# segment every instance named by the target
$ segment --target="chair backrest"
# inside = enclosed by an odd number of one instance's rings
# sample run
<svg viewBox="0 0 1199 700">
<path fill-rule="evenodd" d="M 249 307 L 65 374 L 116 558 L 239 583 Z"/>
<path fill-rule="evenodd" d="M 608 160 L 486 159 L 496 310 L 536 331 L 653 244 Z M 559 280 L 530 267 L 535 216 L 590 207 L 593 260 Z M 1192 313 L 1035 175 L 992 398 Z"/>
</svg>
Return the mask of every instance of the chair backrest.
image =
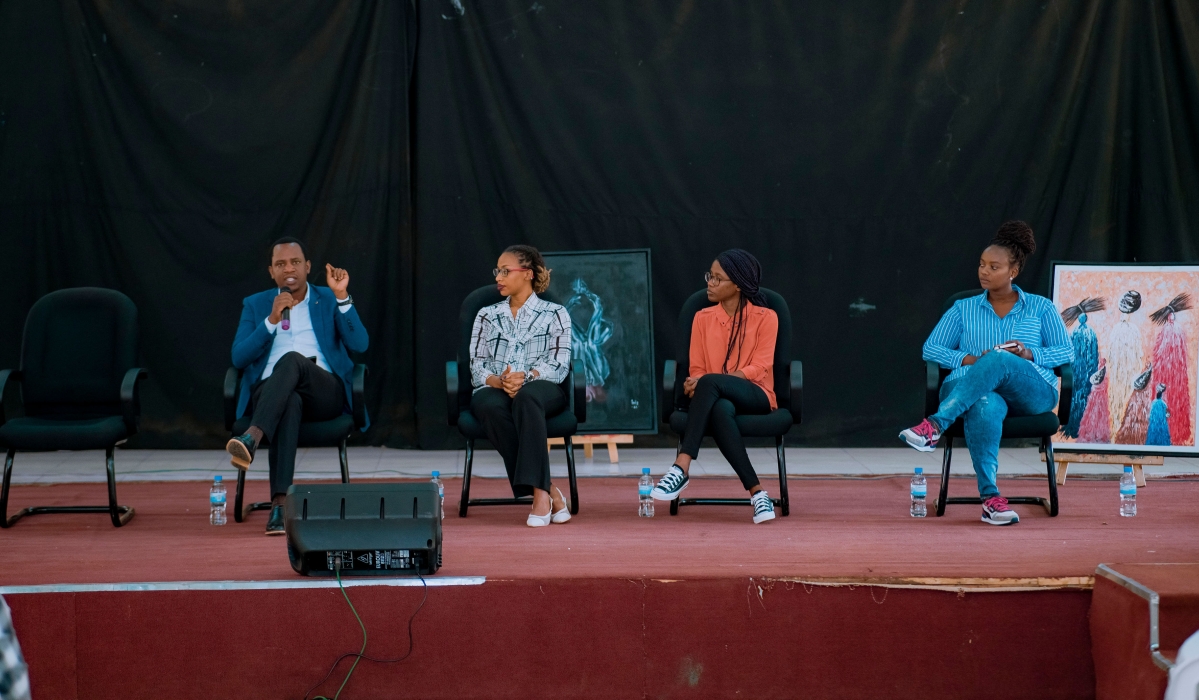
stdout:
<svg viewBox="0 0 1199 700">
<path fill-rule="evenodd" d="M 467 295 L 462 304 L 459 317 L 459 342 L 457 351 L 458 375 L 458 403 L 459 411 L 469 410 L 473 387 L 470 369 L 470 348 L 471 334 L 475 318 L 482 308 L 503 301 L 504 297 L 497 290 L 493 284 L 478 288 Z M 560 386 L 570 395 L 572 377 L 570 373 Z M 560 303 L 547 292 L 538 294 L 539 298 L 555 303 Z"/>
<path fill-rule="evenodd" d="M 956 302 L 967 298 L 979 296 L 984 291 L 980 288 L 961 291 L 954 294 L 947 298 L 943 305 L 942 312 L 943 314 L 949 310 Z"/>
<path fill-rule="evenodd" d="M 137 308 L 128 297 L 115 290 L 89 287 L 59 290 L 43 296 L 31 307 L 24 329 L 21 365 L 24 377 L 22 387 L 26 414 L 31 416 L 66 415 L 94 416 L 121 415 L 120 387 L 126 371 L 136 366 L 138 342 Z"/>
<path fill-rule="evenodd" d="M 779 408 L 790 409 L 790 389 L 789 374 L 792 321 L 788 305 L 781 295 L 769 289 L 759 288 L 767 300 L 767 307 L 774 311 L 778 318 L 778 328 L 773 365 L 774 377 L 774 388 Z M 677 406 L 683 395 L 683 380 L 687 377 L 690 361 L 689 353 L 693 320 L 696 313 L 703 309 L 715 305 L 707 297 L 706 289 L 701 289 L 690 296 L 684 304 L 679 316 L 679 343 L 676 347 L 676 360 L 678 367 L 678 374 L 675 386 L 675 405 Z"/>
</svg>

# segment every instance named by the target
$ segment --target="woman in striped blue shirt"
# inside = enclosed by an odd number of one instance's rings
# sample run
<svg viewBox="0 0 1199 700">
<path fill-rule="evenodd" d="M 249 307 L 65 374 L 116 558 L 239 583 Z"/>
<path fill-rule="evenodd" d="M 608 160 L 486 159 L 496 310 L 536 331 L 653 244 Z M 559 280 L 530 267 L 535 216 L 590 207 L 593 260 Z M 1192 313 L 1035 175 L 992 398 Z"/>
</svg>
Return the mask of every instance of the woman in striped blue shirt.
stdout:
<svg viewBox="0 0 1199 700">
<path fill-rule="evenodd" d="M 980 258 L 978 274 L 983 293 L 956 302 L 941 319 L 924 345 L 923 357 L 951 371 L 941 388 L 939 410 L 914 427 L 903 431 L 899 436 L 918 451 L 934 451 L 941 433 L 962 416 L 965 436 L 974 467 L 983 504 L 982 522 L 1007 526 L 1020 520 L 996 487 L 999 445 L 1005 416 L 1032 415 L 1052 411 L 1058 400 L 1057 381 L 1052 369 L 1073 361 L 1074 353 L 1064 324 L 1050 299 L 1027 293 L 1012 283 L 1036 248 L 1032 230 L 1024 221 L 1004 222 Z"/>
</svg>

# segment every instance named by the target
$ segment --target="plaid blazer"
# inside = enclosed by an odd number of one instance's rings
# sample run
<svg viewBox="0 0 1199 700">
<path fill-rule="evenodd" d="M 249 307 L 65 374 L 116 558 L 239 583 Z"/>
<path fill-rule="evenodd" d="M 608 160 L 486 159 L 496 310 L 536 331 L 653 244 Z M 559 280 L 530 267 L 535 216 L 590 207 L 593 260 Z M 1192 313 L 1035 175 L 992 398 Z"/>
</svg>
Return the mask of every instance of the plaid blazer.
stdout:
<svg viewBox="0 0 1199 700">
<path fill-rule="evenodd" d="M 475 319 L 472 330 L 470 350 L 470 366 L 474 391 L 484 388 L 488 376 L 501 375 L 508 366 L 515 372 L 539 372 L 537 379 L 560 383 L 565 379 L 569 371 L 571 355 L 571 318 L 563 306 L 542 299 L 533 293 L 513 317 L 508 299 L 481 309 Z"/>
</svg>

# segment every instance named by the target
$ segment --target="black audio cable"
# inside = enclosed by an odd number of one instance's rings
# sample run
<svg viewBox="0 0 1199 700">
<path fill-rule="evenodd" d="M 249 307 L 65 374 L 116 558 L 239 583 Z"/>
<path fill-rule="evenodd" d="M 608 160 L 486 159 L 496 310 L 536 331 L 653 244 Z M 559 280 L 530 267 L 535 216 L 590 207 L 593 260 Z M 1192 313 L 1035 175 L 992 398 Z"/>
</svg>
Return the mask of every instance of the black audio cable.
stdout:
<svg viewBox="0 0 1199 700">
<path fill-rule="evenodd" d="M 356 657 L 354 662 L 332 699 L 325 696 L 313 696 L 311 700 L 337 700 L 361 660 L 384 664 L 398 663 L 407 659 L 414 649 L 413 622 L 427 600 L 428 590 L 427 582 L 419 573 L 417 574 L 422 584 L 423 593 L 421 601 L 410 617 L 407 626 L 409 646 L 407 651 L 403 656 L 392 659 L 379 659 L 367 656 L 364 654 L 367 644 L 367 632 L 364 624 L 348 596 L 340 576 L 342 561 L 339 555 L 334 557 L 334 566 L 340 590 L 359 624 L 363 634 L 363 644 L 359 652 L 348 652 L 338 657 L 334 662 L 325 677 L 308 689 L 304 696 L 304 700 L 308 700 L 312 692 L 326 682 L 343 660 L 350 657 Z"/>
</svg>

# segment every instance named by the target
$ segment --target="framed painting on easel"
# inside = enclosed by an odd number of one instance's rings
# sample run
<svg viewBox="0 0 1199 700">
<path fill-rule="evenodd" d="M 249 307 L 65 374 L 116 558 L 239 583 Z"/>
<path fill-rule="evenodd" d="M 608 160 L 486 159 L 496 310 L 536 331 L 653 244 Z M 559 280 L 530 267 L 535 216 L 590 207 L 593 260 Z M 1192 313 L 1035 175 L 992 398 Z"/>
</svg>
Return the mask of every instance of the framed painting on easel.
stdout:
<svg viewBox="0 0 1199 700">
<path fill-rule="evenodd" d="M 1073 396 L 1068 420 L 1054 441 L 1064 452 L 1178 456 L 1199 454 L 1195 439 L 1199 420 L 1196 403 L 1197 373 L 1199 369 L 1199 264 L 1124 264 L 1053 262 L 1050 295 L 1065 324 L 1076 354 L 1073 364 Z"/>
</svg>

